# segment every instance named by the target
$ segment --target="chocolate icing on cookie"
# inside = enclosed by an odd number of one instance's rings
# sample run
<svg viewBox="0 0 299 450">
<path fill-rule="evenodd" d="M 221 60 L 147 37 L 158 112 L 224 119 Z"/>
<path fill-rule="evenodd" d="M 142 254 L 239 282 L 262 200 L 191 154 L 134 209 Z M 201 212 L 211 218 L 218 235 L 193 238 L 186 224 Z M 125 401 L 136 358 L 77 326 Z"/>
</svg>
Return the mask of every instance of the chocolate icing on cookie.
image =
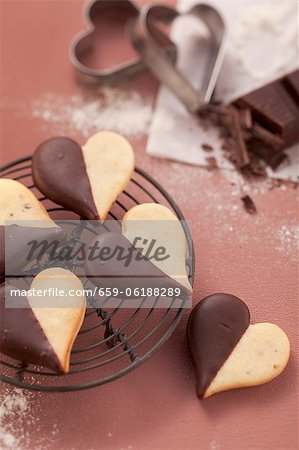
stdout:
<svg viewBox="0 0 299 450">
<path fill-rule="evenodd" d="M 21 361 L 37 364 L 47 367 L 57 372 L 64 372 L 57 356 L 45 335 L 30 306 L 26 297 L 16 297 L 11 295 L 12 286 L 1 286 L 0 291 L 1 315 L 0 315 L 1 349 L 1 353 Z M 19 307 L 11 308 L 5 307 L 5 303 L 13 305 L 13 301 Z"/>
<path fill-rule="evenodd" d="M 35 183 L 41 192 L 51 200 L 75 212 L 86 219 L 93 220 L 99 220 L 99 215 L 93 197 L 85 166 L 81 147 L 74 141 L 65 137 L 56 137 L 46 141 L 39 146 L 35 152 L 32 161 L 32 175 Z"/>
<path fill-rule="evenodd" d="M 51 243 L 56 241 L 61 244 L 66 239 L 66 234 L 64 230 L 58 227 L 51 227 L 47 228 L 43 227 L 23 226 L 13 224 L 8 226 L 0 225 L 0 282 L 4 282 L 5 276 L 15 276 L 22 275 L 22 270 L 29 262 L 30 247 L 29 243 L 36 240 L 38 244 L 45 240 L 50 249 Z"/>
<path fill-rule="evenodd" d="M 135 298 L 139 296 L 134 295 L 134 288 L 174 288 L 180 288 L 180 294 L 178 298 L 183 299 L 190 296 L 190 292 L 183 286 L 162 271 L 139 251 L 132 244 L 124 235 L 113 232 L 104 232 L 95 238 L 88 246 L 93 247 L 96 243 L 99 249 L 109 248 L 111 258 L 106 255 L 102 258 L 99 252 L 95 253 L 93 259 L 87 258 L 85 265 L 85 271 L 86 275 L 94 284 L 104 288 L 117 288 L 123 293 L 126 288 L 131 288 L 132 295 L 126 295 L 126 298 Z M 131 254 L 129 263 L 125 256 Z M 120 249 L 124 250 L 121 257 Z M 123 298 L 123 294 L 119 295 Z"/>
<path fill-rule="evenodd" d="M 250 314 L 248 308 L 244 302 L 238 298 L 232 295 L 219 293 L 207 297 L 198 303 L 189 316 L 187 327 L 187 336 L 193 362 L 195 366 L 197 387 L 197 394 L 199 398 L 203 397 L 206 390 L 209 386 L 222 366 L 230 355 L 250 324 Z"/>
</svg>

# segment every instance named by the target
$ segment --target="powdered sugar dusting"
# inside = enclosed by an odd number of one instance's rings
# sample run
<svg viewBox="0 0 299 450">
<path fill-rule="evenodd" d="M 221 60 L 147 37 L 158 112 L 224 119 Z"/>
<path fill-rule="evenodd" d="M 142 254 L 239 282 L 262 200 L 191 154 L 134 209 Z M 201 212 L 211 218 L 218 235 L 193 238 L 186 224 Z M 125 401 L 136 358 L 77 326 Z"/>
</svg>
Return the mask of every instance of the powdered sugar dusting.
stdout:
<svg viewBox="0 0 299 450">
<path fill-rule="evenodd" d="M 259 251 L 261 242 L 271 252 L 275 252 L 277 255 L 272 264 L 281 264 L 281 258 L 286 258 L 290 261 L 294 261 L 298 258 L 299 236 L 299 229 L 295 226 L 293 216 L 290 211 L 281 218 L 281 213 L 272 206 L 275 196 L 280 201 L 290 202 L 289 210 L 293 209 L 294 196 L 296 196 L 296 185 L 290 182 L 278 181 L 260 177 L 247 177 L 233 171 L 221 171 L 181 164 L 177 162 L 170 162 L 166 164 L 156 163 L 159 170 L 159 180 L 181 207 L 186 218 L 190 222 L 196 241 L 198 233 L 198 239 L 212 239 L 215 244 L 222 248 L 223 242 L 230 242 L 232 248 L 239 247 L 246 251 L 247 257 L 254 259 Z M 257 214 L 250 215 L 246 212 L 241 198 L 248 194 L 257 208 Z M 197 211 L 196 216 L 187 216 L 188 205 L 192 205 Z"/>
<path fill-rule="evenodd" d="M 30 414 L 30 406 L 29 397 L 33 394 L 30 392 L 26 392 L 19 389 L 15 389 L 7 391 L 1 396 L 0 418 L 0 446 L 2 450 L 14 449 L 15 450 L 21 450 L 25 444 L 26 436 L 23 427 L 32 418 Z"/>
<path fill-rule="evenodd" d="M 127 91 L 108 87 L 103 89 L 93 97 L 88 99 L 79 94 L 68 97 L 59 95 L 52 93 L 46 93 L 32 103 L 31 108 L 33 117 L 44 120 L 44 126 L 51 125 L 51 129 L 59 133 L 70 133 L 75 131 L 86 137 L 99 130 L 108 129 L 127 135 L 138 135 L 146 133 L 149 127 L 152 110 L 152 106 L 144 100 L 138 92 L 134 91 Z"/>
<path fill-rule="evenodd" d="M 2 450 L 11 449 L 20 449 L 20 437 L 16 437 L 15 429 L 17 430 L 19 427 L 19 423 L 21 419 L 25 415 L 28 410 L 28 403 L 27 399 L 21 390 L 16 389 L 13 394 L 8 394 L 3 396 L 1 400 L 0 417 L 0 444 Z"/>
<path fill-rule="evenodd" d="M 32 401 L 35 405 L 39 402 L 38 394 L 33 392 L 16 388 L 7 387 L 3 391 L 0 398 L 0 446 L 1 450 L 18 450 L 33 449 L 30 433 L 26 430 L 30 427 L 34 427 L 38 432 L 39 428 L 39 417 L 37 417 L 32 409 Z M 45 450 L 53 447 L 53 440 L 58 431 L 55 422 L 49 430 L 52 437 L 40 437 L 35 443 L 34 450 Z"/>
<path fill-rule="evenodd" d="M 271 182 L 272 183 L 271 179 L 264 178 L 248 180 L 240 173 L 236 171 L 231 171 L 222 171 L 222 175 L 227 179 L 232 187 L 231 192 L 231 196 L 240 196 L 246 194 L 263 194 L 268 191 L 272 187 Z"/>
<path fill-rule="evenodd" d="M 277 235 L 279 241 L 279 245 L 275 248 L 279 251 L 297 259 L 299 254 L 299 226 L 294 225 L 292 226 L 286 225 L 282 225 L 279 229 Z"/>
</svg>

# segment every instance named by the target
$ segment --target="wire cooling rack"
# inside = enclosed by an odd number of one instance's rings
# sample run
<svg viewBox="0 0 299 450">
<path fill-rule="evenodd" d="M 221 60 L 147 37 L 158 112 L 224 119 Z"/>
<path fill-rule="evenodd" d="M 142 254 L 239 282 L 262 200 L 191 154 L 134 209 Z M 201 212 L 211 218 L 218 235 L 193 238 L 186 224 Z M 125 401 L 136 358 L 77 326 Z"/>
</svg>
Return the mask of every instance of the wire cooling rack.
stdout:
<svg viewBox="0 0 299 450">
<path fill-rule="evenodd" d="M 20 362 L 1 354 L 0 367 L 1 367 L 0 380 L 24 388 L 39 391 L 66 392 L 92 388 L 118 379 L 143 363 L 152 356 L 171 335 L 181 319 L 184 309 L 184 300 L 180 300 L 177 306 L 178 299 L 166 309 L 156 308 L 160 298 L 156 298 L 154 306 L 150 308 L 143 308 L 144 299 L 136 309 L 125 309 L 121 307 L 123 300 L 119 300 L 118 306 L 112 309 L 101 307 L 87 310 L 83 325 L 72 351 L 69 374 L 59 375 L 40 366 Z M 127 188 L 118 198 L 109 214 L 110 219 L 121 220 L 126 211 L 137 204 L 148 202 L 160 203 L 171 208 L 179 219 L 184 221 L 184 216 L 170 195 L 165 191 L 161 185 L 141 169 L 136 168 L 133 176 Z M 12 178 L 21 182 L 34 192 L 38 199 L 42 201 L 52 218 L 61 220 L 79 218 L 75 214 L 55 204 L 41 194 L 34 185 L 31 173 L 31 157 L 29 156 L 12 162 L 0 168 L 0 178 Z M 186 262 L 189 272 L 189 282 L 193 285 L 194 267 L 194 256 L 192 238 L 186 222 L 182 222 L 187 242 L 188 254 Z"/>
</svg>

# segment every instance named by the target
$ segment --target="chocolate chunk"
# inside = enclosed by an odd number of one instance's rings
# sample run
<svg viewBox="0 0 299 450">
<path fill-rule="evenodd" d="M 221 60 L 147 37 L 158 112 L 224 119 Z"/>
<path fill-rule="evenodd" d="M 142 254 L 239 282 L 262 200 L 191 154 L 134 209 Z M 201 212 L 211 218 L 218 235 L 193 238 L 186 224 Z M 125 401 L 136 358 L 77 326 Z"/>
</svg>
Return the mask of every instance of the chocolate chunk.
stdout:
<svg viewBox="0 0 299 450">
<path fill-rule="evenodd" d="M 264 178 L 267 177 L 267 173 L 265 165 L 262 160 L 258 159 L 255 155 L 250 154 L 251 158 L 250 166 L 248 169 L 247 175 L 250 177 L 253 175 L 253 176 L 264 177 Z"/>
<path fill-rule="evenodd" d="M 231 134 L 234 140 L 235 144 L 235 148 L 237 151 L 235 155 L 236 163 L 239 168 L 243 168 L 249 165 L 250 161 L 248 153 L 244 139 L 242 133 L 242 128 L 241 124 L 240 115 L 236 107 L 230 106 L 227 111 L 231 118 L 230 126 Z"/>
<path fill-rule="evenodd" d="M 257 124 L 254 124 L 251 131 L 251 138 L 257 138 L 266 143 L 270 145 L 273 149 L 273 151 L 278 151 L 282 149 L 284 144 L 282 138 L 276 134 L 271 132 L 263 127 Z"/>
<path fill-rule="evenodd" d="M 253 127 L 253 122 L 251 112 L 249 108 L 239 109 L 240 120 L 242 127 L 245 130 L 251 130 Z"/>
<path fill-rule="evenodd" d="M 243 135 L 243 131 L 238 108 L 233 105 L 223 106 L 211 104 L 206 107 L 202 112 L 199 113 L 199 117 L 202 117 L 204 112 L 207 118 L 215 125 L 220 127 L 223 140 L 222 148 L 228 148 L 231 154 L 230 159 L 241 169 L 249 165 L 250 160 L 244 140 Z"/>
<path fill-rule="evenodd" d="M 282 151 L 277 151 L 267 142 L 265 142 L 260 139 L 255 138 L 251 138 L 251 139 L 247 141 L 247 147 L 250 153 L 258 156 L 273 170 L 277 169 L 283 161 L 285 161 L 287 158 L 286 154 Z M 253 168 L 253 164 L 251 161 L 251 168 Z"/>
<path fill-rule="evenodd" d="M 249 326 L 250 322 L 250 313 L 245 303 L 238 298 L 232 295 L 219 293 L 207 297 L 198 303 L 189 316 L 187 327 L 187 336 L 193 362 L 195 366 L 197 387 L 197 394 L 199 398 L 203 397 L 206 390 L 211 383 L 222 366 L 228 358 L 243 335 Z"/>
<path fill-rule="evenodd" d="M 285 88 L 289 93 L 298 106 L 299 109 L 299 69 L 288 75 L 282 79 L 282 82 Z"/>
<path fill-rule="evenodd" d="M 249 108 L 251 111 L 253 119 L 262 126 L 271 132 L 278 135 L 283 141 L 285 147 L 289 146 L 299 140 L 298 128 L 299 114 L 299 110 L 294 100 L 289 94 L 281 80 L 278 80 L 241 97 L 237 102 L 238 105 Z"/>
<path fill-rule="evenodd" d="M 99 219 L 99 215 L 95 204 L 87 174 L 81 147 L 74 141 L 68 138 L 62 137 L 57 137 L 48 140 L 41 144 L 36 150 L 32 160 L 32 173 L 34 182 L 43 194 L 53 201 L 57 203 L 87 219 Z"/>
<path fill-rule="evenodd" d="M 212 170 L 218 167 L 217 161 L 215 157 L 206 157 L 205 159 L 208 164 L 209 168 L 210 169 Z"/>
<path fill-rule="evenodd" d="M 249 213 L 250 214 L 255 214 L 257 211 L 256 207 L 253 201 L 249 195 L 244 195 L 246 196 L 241 197 L 241 199 L 243 203 L 245 211 Z"/>
<path fill-rule="evenodd" d="M 63 371 L 57 356 L 45 335 L 29 305 L 27 297 L 17 297 L 11 293 L 11 289 L 16 289 L 12 286 L 0 287 L 0 298 L 1 308 L 0 321 L 1 343 L 1 353 L 21 361 L 41 365 L 49 368 L 57 372 Z M 11 307 L 15 304 L 18 307 Z"/>
<path fill-rule="evenodd" d="M 287 158 L 283 150 L 299 141 L 299 69 L 281 79 L 277 80 L 247 94 L 241 97 L 229 105 L 210 104 L 197 114 L 202 120 L 209 121 L 220 128 L 220 134 L 223 140 L 222 147 L 225 151 L 225 157 L 243 171 L 252 170 L 256 155 L 274 170 L 282 164 Z"/>
<path fill-rule="evenodd" d="M 282 163 L 288 160 L 288 156 L 284 153 L 279 153 L 281 154 L 275 154 L 271 157 L 273 158 L 269 158 L 269 164 L 271 168 L 275 171 L 278 167 L 280 167 Z"/>
</svg>

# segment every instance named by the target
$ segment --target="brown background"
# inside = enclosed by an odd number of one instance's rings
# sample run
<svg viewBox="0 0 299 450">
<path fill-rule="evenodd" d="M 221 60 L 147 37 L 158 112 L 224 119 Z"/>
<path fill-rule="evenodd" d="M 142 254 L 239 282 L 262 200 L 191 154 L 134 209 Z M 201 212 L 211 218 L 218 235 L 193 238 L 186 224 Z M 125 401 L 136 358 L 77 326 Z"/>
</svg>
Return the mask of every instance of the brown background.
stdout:
<svg viewBox="0 0 299 450">
<path fill-rule="evenodd" d="M 298 448 L 297 433 L 297 329 L 298 273 L 296 243 L 292 232 L 283 239 L 283 230 L 293 230 L 298 218 L 296 206 L 297 190 L 290 184 L 283 188 L 265 189 L 258 184 L 250 187 L 250 193 L 258 208 L 258 214 L 250 217 L 242 208 L 236 186 L 232 185 L 227 174 L 150 158 L 144 152 L 146 137 L 131 139 L 135 148 L 138 166 L 145 169 L 153 176 L 172 194 L 188 220 L 192 221 L 197 263 L 194 296 L 194 305 L 206 295 L 219 291 L 231 292 L 245 300 L 251 309 L 252 321 L 273 321 L 288 333 L 292 347 L 292 357 L 284 374 L 268 385 L 221 394 L 202 402 L 196 399 L 193 372 L 185 341 L 185 325 L 187 312 L 171 338 L 151 360 L 125 377 L 113 383 L 88 391 L 65 394 L 30 394 L 31 421 L 23 420 L 21 429 L 14 434 L 29 432 L 23 444 L 25 448 L 93 449 L 176 450 L 182 449 L 219 450 L 294 450 Z M 46 92 L 68 95 L 82 92 L 75 82 L 68 58 L 68 46 L 73 35 L 82 29 L 82 1 L 5 1 L 1 0 L 1 91 L 2 97 L 1 120 L 1 163 L 33 152 L 38 143 L 51 136 L 51 131 L 43 128 L 41 120 L 20 113 L 20 103 L 26 104 Z M 141 90 L 153 99 L 158 85 L 148 74 L 139 79 L 133 87 Z M 15 389 L 2 385 L 2 396 Z M 80 142 L 85 142 L 81 135 L 72 135 Z"/>
</svg>

